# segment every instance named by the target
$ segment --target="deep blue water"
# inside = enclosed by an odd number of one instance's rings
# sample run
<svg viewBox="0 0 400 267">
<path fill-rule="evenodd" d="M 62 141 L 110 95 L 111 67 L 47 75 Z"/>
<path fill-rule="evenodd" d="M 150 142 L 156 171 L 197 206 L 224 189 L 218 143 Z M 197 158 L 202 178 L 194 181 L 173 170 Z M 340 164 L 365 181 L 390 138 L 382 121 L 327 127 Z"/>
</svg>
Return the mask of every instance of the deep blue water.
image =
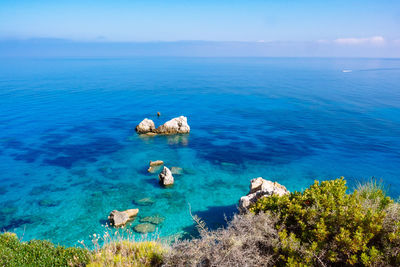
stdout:
<svg viewBox="0 0 400 267">
<path fill-rule="evenodd" d="M 352 187 L 359 181 L 375 178 L 384 182 L 389 188 L 390 196 L 399 197 L 400 191 L 400 60 L 378 59 L 282 59 L 260 58 L 133 58 L 129 59 L 25 59 L 0 61 L 0 229 L 15 231 L 26 240 L 34 238 L 47 239 L 66 245 L 76 245 L 78 240 L 88 239 L 90 234 L 101 233 L 109 212 L 114 209 L 140 208 L 139 217 L 128 228 L 135 226 L 141 217 L 157 214 L 166 217 L 158 230 L 161 236 L 193 234 L 193 224 L 188 209 L 189 202 L 193 213 L 203 218 L 210 227 L 214 228 L 224 224 L 224 214 L 231 215 L 239 198 L 248 192 L 249 179 L 260 176 L 280 182 L 290 190 L 303 190 L 316 179 L 322 180 L 344 176 Z M 153 119 L 157 125 L 179 115 L 186 115 L 192 130 L 188 136 L 162 136 L 143 138 L 135 135 L 134 128 L 144 117 Z M 183 168 L 185 174 L 175 177 L 175 186 L 168 189 L 159 188 L 156 174 L 147 174 L 149 160 L 164 160 L 169 167 L 178 166 Z M 136 201 L 149 196 L 155 201 L 152 205 L 142 206 Z M 158 110 L 162 113 L 160 118 L 155 117 Z M 352 69 L 345 74 L 342 69 Z"/>
</svg>

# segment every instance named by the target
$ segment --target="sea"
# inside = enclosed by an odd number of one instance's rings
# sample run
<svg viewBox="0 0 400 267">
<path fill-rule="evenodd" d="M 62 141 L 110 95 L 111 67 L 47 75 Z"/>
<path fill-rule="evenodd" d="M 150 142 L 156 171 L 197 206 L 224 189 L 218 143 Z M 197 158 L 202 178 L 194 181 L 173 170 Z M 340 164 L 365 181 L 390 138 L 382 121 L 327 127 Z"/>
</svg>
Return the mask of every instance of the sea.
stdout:
<svg viewBox="0 0 400 267">
<path fill-rule="evenodd" d="M 107 232 L 107 217 L 112 210 L 139 208 L 138 217 L 124 228 L 138 238 L 146 238 L 134 228 L 151 216 L 161 219 L 155 229 L 157 237 L 192 238 L 197 236 L 196 225 L 191 216 L 200 217 L 211 230 L 223 227 L 236 212 L 239 198 L 248 193 L 250 180 L 259 177 L 278 182 L 291 191 L 300 191 L 318 181 L 345 177 L 350 192 L 360 183 L 373 180 L 383 184 L 390 196 L 396 199 L 400 196 L 400 59 L 300 58 L 200 58 L 178 57 L 134 57 L 130 58 L 4 58 L 0 60 L 0 230 L 16 232 L 22 240 L 45 239 L 64 246 L 80 246 L 79 239 L 89 244 L 94 235 Z M 152 119 L 157 126 L 180 115 L 186 116 L 191 129 L 191 134 L 147 137 L 136 134 L 135 127 L 145 118 Z M 176 174 L 174 187 L 164 188 L 158 184 L 158 173 L 147 172 L 151 160 L 163 160 L 166 167 L 181 167 L 181 174 Z"/>
</svg>

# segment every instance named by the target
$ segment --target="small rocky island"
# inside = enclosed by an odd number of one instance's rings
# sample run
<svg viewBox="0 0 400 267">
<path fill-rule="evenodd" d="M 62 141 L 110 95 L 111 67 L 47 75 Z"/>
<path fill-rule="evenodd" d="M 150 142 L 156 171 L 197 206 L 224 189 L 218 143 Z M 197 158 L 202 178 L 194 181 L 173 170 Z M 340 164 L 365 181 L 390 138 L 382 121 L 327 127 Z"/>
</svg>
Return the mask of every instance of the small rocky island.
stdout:
<svg viewBox="0 0 400 267">
<path fill-rule="evenodd" d="M 174 178 L 170 169 L 164 166 L 163 170 L 162 171 L 159 175 L 159 180 L 160 184 L 164 186 L 165 187 L 170 186 L 174 184 Z"/>
<path fill-rule="evenodd" d="M 262 177 L 258 177 L 251 180 L 250 185 L 250 191 L 247 195 L 240 198 L 238 208 L 241 213 L 247 212 L 248 208 L 253 204 L 259 199 L 263 197 L 270 196 L 274 194 L 281 196 L 289 193 L 285 186 L 278 183 L 263 179 Z"/>
<path fill-rule="evenodd" d="M 180 134 L 185 134 L 190 132 L 190 127 L 187 122 L 187 117 L 183 116 L 180 116 L 172 119 L 166 122 L 162 125 L 157 128 L 155 126 L 154 122 L 151 120 L 146 118 L 137 125 L 135 129 L 138 134 L 143 134 L 147 135 L 152 136 L 159 134 L 163 135 Z"/>
<path fill-rule="evenodd" d="M 111 225 L 115 227 L 121 227 L 125 226 L 126 223 L 135 219 L 135 218 L 139 212 L 139 209 L 130 209 L 123 211 L 113 210 L 108 217 L 108 219 Z"/>
</svg>

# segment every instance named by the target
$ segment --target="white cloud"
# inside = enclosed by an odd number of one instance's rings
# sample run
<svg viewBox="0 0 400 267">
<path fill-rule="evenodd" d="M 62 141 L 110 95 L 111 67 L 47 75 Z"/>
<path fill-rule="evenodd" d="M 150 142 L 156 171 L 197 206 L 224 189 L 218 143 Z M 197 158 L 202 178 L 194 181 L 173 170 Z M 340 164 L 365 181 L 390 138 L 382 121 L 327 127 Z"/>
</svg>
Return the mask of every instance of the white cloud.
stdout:
<svg viewBox="0 0 400 267">
<path fill-rule="evenodd" d="M 334 40 L 334 43 L 344 45 L 355 45 L 366 44 L 381 45 L 385 43 L 385 39 L 381 36 L 372 36 L 374 37 L 364 38 L 339 38 Z"/>
</svg>

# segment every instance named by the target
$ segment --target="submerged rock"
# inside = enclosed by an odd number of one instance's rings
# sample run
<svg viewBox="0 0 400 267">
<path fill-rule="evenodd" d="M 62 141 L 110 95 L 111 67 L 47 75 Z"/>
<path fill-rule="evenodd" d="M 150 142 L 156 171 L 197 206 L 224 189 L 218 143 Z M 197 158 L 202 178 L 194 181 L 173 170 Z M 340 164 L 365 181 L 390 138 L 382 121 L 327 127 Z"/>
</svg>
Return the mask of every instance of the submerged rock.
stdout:
<svg viewBox="0 0 400 267">
<path fill-rule="evenodd" d="M 49 185 L 43 185 L 41 186 L 37 186 L 33 188 L 32 189 L 29 194 L 30 195 L 39 195 L 44 193 L 45 192 L 51 191 L 50 190 L 51 186 Z"/>
<path fill-rule="evenodd" d="M 167 141 L 169 145 L 180 145 L 187 146 L 189 142 L 188 136 L 185 134 L 183 135 L 167 135 Z"/>
<path fill-rule="evenodd" d="M 125 225 L 126 223 L 130 221 L 136 217 L 139 211 L 139 209 L 130 209 L 123 211 L 113 210 L 108 217 L 110 224 L 116 227 L 120 227 Z"/>
<path fill-rule="evenodd" d="M 153 132 L 148 132 L 143 135 L 148 136 L 154 136 L 158 134 L 154 132 Z"/>
<path fill-rule="evenodd" d="M 159 180 L 161 185 L 162 184 L 164 186 L 169 186 L 174 184 L 174 177 L 173 177 L 171 172 L 170 169 L 164 166 L 163 170 L 162 171 L 159 175 Z"/>
<path fill-rule="evenodd" d="M 190 128 L 187 122 L 187 117 L 181 116 L 176 118 L 175 118 L 168 121 L 156 129 L 155 132 L 159 134 L 179 134 L 188 133 L 190 132 Z"/>
<path fill-rule="evenodd" d="M 25 217 L 20 217 L 9 219 L 11 220 L 4 221 L 0 221 L 0 227 L 2 230 L 3 231 L 8 231 L 16 229 L 28 224 L 33 224 L 35 221 L 30 217 L 32 216 L 23 216 Z"/>
<path fill-rule="evenodd" d="M 140 219 L 140 222 L 143 223 L 151 223 L 157 225 L 163 223 L 163 221 L 166 219 L 160 215 L 155 215 L 153 216 L 147 216 Z"/>
<path fill-rule="evenodd" d="M 155 203 L 155 200 L 153 198 L 149 197 L 145 197 L 145 198 L 140 199 L 134 202 L 137 204 L 143 206 L 149 206 Z"/>
<path fill-rule="evenodd" d="M 7 218 L 6 217 L 11 215 L 12 218 L 12 215 L 18 212 L 18 207 L 16 205 L 8 203 L 0 203 L 0 217 L 3 219 Z"/>
<path fill-rule="evenodd" d="M 158 172 L 161 167 L 164 163 L 162 160 L 158 160 L 154 161 L 150 161 L 148 170 L 147 171 L 151 173 L 153 173 Z"/>
<path fill-rule="evenodd" d="M 5 186 L 0 186 L 0 195 L 3 195 L 7 193 L 8 191 Z"/>
<path fill-rule="evenodd" d="M 155 125 L 153 121 L 149 119 L 145 118 L 140 124 L 136 126 L 136 132 L 140 134 L 145 134 L 151 132 L 153 132 L 155 129 Z"/>
<path fill-rule="evenodd" d="M 182 175 L 183 173 L 183 169 L 179 167 L 171 167 L 171 173 L 174 175 Z"/>
<path fill-rule="evenodd" d="M 136 232 L 145 234 L 146 233 L 154 232 L 156 227 L 154 224 L 150 223 L 143 223 L 136 225 L 134 228 L 134 229 Z"/>
<path fill-rule="evenodd" d="M 57 206 L 62 202 L 58 200 L 47 199 L 43 199 L 39 201 L 38 202 L 39 206 L 46 207 L 53 207 Z"/>
<path fill-rule="evenodd" d="M 239 209 L 242 213 L 246 212 L 250 205 L 254 203 L 259 199 L 263 197 L 268 196 L 275 194 L 281 196 L 289 193 L 285 186 L 279 184 L 279 183 L 266 180 L 261 177 L 259 177 L 251 180 L 250 188 L 250 192 L 245 196 L 241 197 L 239 201 Z"/>
<path fill-rule="evenodd" d="M 111 167 L 105 166 L 97 169 L 102 173 L 105 174 L 105 175 L 110 174 L 114 171 L 113 170 Z"/>
<path fill-rule="evenodd" d="M 151 166 L 146 170 L 151 173 L 155 173 L 159 172 L 162 167 L 161 165 L 157 166 Z"/>
</svg>

